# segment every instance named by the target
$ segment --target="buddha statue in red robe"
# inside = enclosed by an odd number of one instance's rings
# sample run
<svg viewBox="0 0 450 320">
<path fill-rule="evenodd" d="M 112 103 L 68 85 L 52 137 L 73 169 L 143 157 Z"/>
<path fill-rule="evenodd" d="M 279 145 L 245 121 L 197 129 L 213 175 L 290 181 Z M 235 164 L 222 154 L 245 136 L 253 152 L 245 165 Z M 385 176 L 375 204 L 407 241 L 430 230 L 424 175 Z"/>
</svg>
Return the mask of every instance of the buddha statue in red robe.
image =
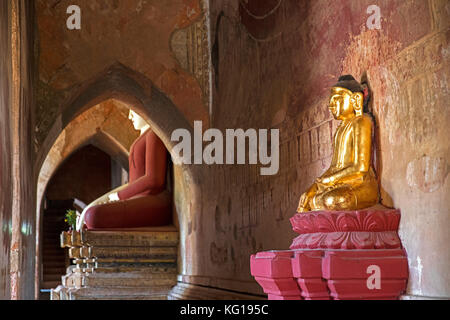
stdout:
<svg viewBox="0 0 450 320">
<path fill-rule="evenodd" d="M 130 117 L 135 128 L 141 131 L 141 135 L 131 146 L 129 157 L 129 183 L 115 189 L 99 198 L 90 204 L 84 209 L 77 222 L 77 230 L 81 229 L 85 224 L 88 229 L 122 228 L 161 226 L 170 224 L 172 220 L 171 211 L 171 196 L 166 187 L 167 151 L 163 143 L 144 120 L 136 112 L 130 111 Z"/>
</svg>

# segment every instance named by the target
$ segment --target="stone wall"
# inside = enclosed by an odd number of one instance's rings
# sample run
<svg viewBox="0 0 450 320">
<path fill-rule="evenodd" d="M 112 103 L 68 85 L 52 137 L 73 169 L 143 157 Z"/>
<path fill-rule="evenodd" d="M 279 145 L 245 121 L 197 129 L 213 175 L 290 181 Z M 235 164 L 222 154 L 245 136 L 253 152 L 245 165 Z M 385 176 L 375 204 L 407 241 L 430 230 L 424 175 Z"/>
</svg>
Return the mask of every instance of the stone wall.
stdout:
<svg viewBox="0 0 450 320">
<path fill-rule="evenodd" d="M 442 297 L 450 297 L 448 270 L 449 253 L 447 249 L 449 212 L 448 207 L 449 111 L 448 107 L 449 47 L 449 2 L 440 0 L 394 1 L 377 1 L 382 17 L 381 30 L 368 30 L 366 22 L 370 15 L 366 11 L 373 1 L 358 1 L 237 0 L 211 2 L 211 30 L 214 83 L 212 126 L 219 128 L 279 128 L 281 137 L 280 170 L 276 176 L 260 176 L 256 166 L 219 166 L 208 168 L 210 178 L 201 185 L 202 203 L 188 220 L 191 232 L 187 237 L 187 246 L 196 253 L 197 262 L 186 270 L 186 281 L 248 292 L 261 293 L 250 278 L 249 255 L 259 250 L 287 249 L 293 236 L 288 219 L 294 214 L 299 196 L 330 163 L 331 138 L 337 126 L 327 109 L 328 90 L 341 74 L 351 74 L 358 78 L 367 77 L 374 96 L 371 107 L 378 123 L 379 168 L 383 192 L 383 204 L 402 209 L 400 235 L 408 253 L 410 268 L 408 295 Z"/>
<path fill-rule="evenodd" d="M 42 151 L 42 146 L 59 114 L 63 112 L 68 102 L 74 98 L 85 83 L 92 82 L 113 65 L 123 65 L 148 79 L 171 99 L 177 107 L 190 122 L 199 119 L 208 122 L 208 111 L 202 95 L 203 77 L 189 73 L 198 69 L 187 70 L 176 60 L 182 50 L 171 42 L 172 34 L 177 30 L 185 29 L 202 19 L 202 10 L 200 1 L 156 1 L 148 2 L 136 0 L 124 1 L 100 1 L 80 0 L 76 2 L 65 0 L 54 3 L 46 0 L 37 0 L 36 4 L 39 45 L 39 80 L 37 84 L 38 96 L 38 108 L 36 112 L 37 121 L 35 151 Z M 69 6 L 74 4 L 79 5 L 81 12 L 81 28 L 77 30 L 69 30 L 66 26 L 66 21 L 70 16 L 65 12 Z M 184 52 L 188 49 L 184 38 Z"/>
</svg>

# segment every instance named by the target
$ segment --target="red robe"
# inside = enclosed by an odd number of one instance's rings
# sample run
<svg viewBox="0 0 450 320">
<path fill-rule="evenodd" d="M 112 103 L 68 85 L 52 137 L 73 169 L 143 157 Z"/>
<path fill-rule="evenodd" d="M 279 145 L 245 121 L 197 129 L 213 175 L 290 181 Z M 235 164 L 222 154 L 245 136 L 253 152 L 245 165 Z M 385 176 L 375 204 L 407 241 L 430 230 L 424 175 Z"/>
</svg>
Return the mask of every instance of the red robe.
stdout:
<svg viewBox="0 0 450 320">
<path fill-rule="evenodd" d="M 120 201 L 94 206 L 86 211 L 85 222 L 88 229 L 117 228 L 128 228 L 166 225 L 171 223 L 171 198 L 169 193 L 166 189 L 167 151 L 163 143 L 152 130 L 149 129 L 133 143 L 130 151 L 129 162 L 130 181 L 127 187 L 118 192 Z"/>
</svg>

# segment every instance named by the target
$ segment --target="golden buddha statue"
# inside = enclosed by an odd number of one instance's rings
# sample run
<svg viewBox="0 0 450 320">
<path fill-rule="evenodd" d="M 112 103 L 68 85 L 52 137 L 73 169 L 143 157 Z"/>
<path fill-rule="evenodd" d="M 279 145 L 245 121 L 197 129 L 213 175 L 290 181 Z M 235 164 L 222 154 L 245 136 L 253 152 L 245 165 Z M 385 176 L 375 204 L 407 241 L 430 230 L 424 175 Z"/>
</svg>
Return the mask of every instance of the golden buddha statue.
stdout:
<svg viewBox="0 0 450 320">
<path fill-rule="evenodd" d="M 329 108 L 335 119 L 342 121 L 338 127 L 333 138 L 333 155 L 330 167 L 323 175 L 316 179 L 315 183 L 300 197 L 297 212 L 302 212 L 322 210 L 354 210 L 367 208 L 379 203 L 379 189 L 378 184 L 371 160 L 372 156 L 373 122 L 370 115 L 363 113 L 364 101 L 364 88 L 350 74 L 339 78 L 338 83 L 332 87 Z"/>
</svg>

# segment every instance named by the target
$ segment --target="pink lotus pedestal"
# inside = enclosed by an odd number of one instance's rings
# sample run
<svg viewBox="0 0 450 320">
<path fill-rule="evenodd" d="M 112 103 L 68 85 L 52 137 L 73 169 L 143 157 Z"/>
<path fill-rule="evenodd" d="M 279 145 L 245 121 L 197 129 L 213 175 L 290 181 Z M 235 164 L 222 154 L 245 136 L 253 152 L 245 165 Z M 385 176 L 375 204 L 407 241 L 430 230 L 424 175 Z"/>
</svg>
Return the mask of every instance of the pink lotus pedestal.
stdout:
<svg viewBox="0 0 450 320">
<path fill-rule="evenodd" d="M 358 299 L 397 299 L 405 290 L 408 277 L 407 257 L 397 233 L 400 219 L 400 210 L 381 208 L 370 208 L 357 211 L 320 211 L 298 214 L 290 219 L 293 228 L 299 235 L 293 241 L 289 250 L 261 252 L 251 256 L 251 273 L 268 295 L 269 300 L 301 300 Z"/>
</svg>

